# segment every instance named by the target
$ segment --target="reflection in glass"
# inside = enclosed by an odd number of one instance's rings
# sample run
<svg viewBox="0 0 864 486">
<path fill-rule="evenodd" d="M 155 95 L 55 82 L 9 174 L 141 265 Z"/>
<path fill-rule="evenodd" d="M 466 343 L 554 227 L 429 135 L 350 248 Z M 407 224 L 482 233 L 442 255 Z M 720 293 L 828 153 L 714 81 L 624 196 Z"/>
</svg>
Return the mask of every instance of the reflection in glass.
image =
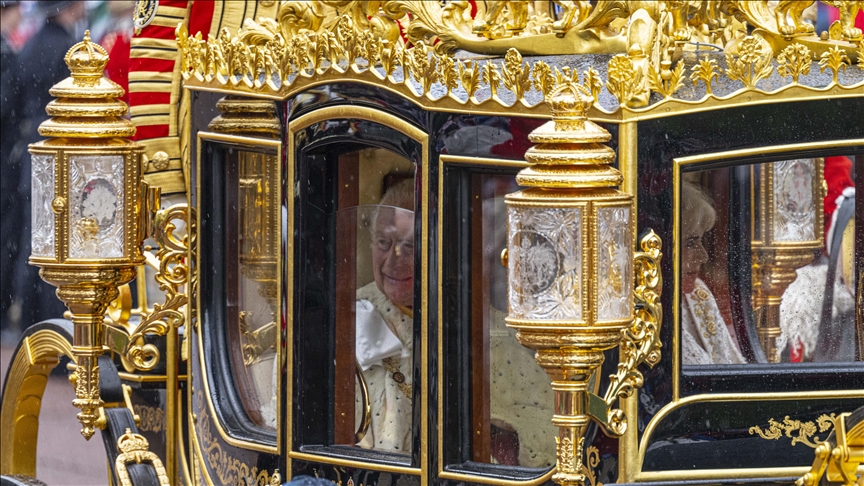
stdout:
<svg viewBox="0 0 864 486">
<path fill-rule="evenodd" d="M 852 161 L 846 157 L 826 157 L 823 180 L 822 159 L 794 159 L 754 165 L 743 171 L 734 167 L 683 173 L 680 196 L 681 226 L 680 230 L 681 334 L 682 361 L 685 365 L 742 363 L 755 360 L 746 350 L 762 348 L 769 362 L 846 362 L 855 360 L 858 334 L 854 317 L 855 288 L 853 235 L 855 194 Z M 774 288 L 779 288 L 777 297 L 769 297 Z M 764 325 L 769 321 L 779 323 L 774 327 Z M 736 200 L 738 193 L 749 195 Z"/>
<path fill-rule="evenodd" d="M 31 251 L 34 256 L 47 257 L 54 257 L 55 251 L 55 216 L 52 207 L 55 189 L 54 164 L 54 157 L 50 155 L 41 155 L 37 154 L 32 156 L 31 211 L 32 216 Z"/>
<path fill-rule="evenodd" d="M 549 467 L 555 463 L 555 443 L 549 439 L 558 432 L 549 419 L 553 416 L 554 396 L 548 384 L 550 379 L 534 359 L 534 352 L 518 343 L 515 329 L 506 327 L 508 272 L 500 260 L 501 251 L 507 244 L 507 210 L 503 196 L 519 189 L 511 175 L 473 175 L 472 214 L 472 253 L 481 264 L 472 268 L 472 373 L 473 401 L 482 405 L 474 407 L 474 457 L 476 461 L 528 467 Z M 578 239 L 569 256 L 579 256 Z M 527 230 L 522 236 L 530 239 Z M 565 266 L 573 271 L 569 262 Z"/>
<path fill-rule="evenodd" d="M 231 353 L 241 399 L 251 419 L 258 425 L 273 429 L 276 427 L 276 343 L 278 299 L 279 211 L 277 166 L 278 158 L 272 155 L 241 151 L 237 154 L 236 179 L 229 177 L 227 193 L 236 205 L 236 251 L 237 257 L 236 290 L 228 290 L 236 295 L 236 306 L 230 307 L 236 314 L 236 326 L 231 326 L 231 330 L 236 333 L 229 341 L 235 346 Z M 229 169 L 229 173 L 235 174 L 234 169 Z"/>
<path fill-rule="evenodd" d="M 69 165 L 69 189 L 71 210 L 69 220 L 69 256 L 73 258 L 104 258 L 121 257 L 124 252 L 124 222 L 123 207 L 124 155 L 101 155 L 97 156 L 71 155 Z"/>
<path fill-rule="evenodd" d="M 306 251 L 305 263 L 325 284 L 317 289 L 308 277 L 304 283 L 316 297 L 315 305 L 326 305 L 308 323 L 317 330 L 315 338 L 333 347 L 332 359 L 321 355 L 320 368 L 312 371 L 332 380 L 332 387 L 328 392 L 333 407 L 320 415 L 332 420 L 330 444 L 361 447 L 386 452 L 409 454 L 412 443 L 412 407 L 414 376 L 413 351 L 414 347 L 415 251 L 414 183 L 415 163 L 389 150 L 371 147 L 339 153 L 342 147 L 328 146 L 307 159 L 310 174 L 303 214 L 315 221 L 302 237 L 313 234 Z M 321 345 L 319 356 L 327 350 Z"/>
<path fill-rule="evenodd" d="M 414 188 L 412 179 L 406 179 L 396 184 L 387 191 L 380 204 L 356 207 L 340 210 L 337 216 L 337 227 L 356 227 L 356 276 L 372 274 L 372 282 L 357 281 L 355 312 L 355 353 L 357 364 L 357 377 L 355 389 L 355 419 L 358 446 L 397 452 L 409 452 L 411 444 L 411 421 L 413 390 L 413 312 L 414 290 Z"/>
<path fill-rule="evenodd" d="M 709 256 L 702 241 L 706 233 L 713 229 L 716 221 L 716 213 L 711 200 L 698 186 L 691 182 L 683 181 L 681 196 L 681 217 L 682 227 L 681 250 L 681 286 L 682 290 L 681 329 L 682 357 L 684 365 L 744 363 L 745 361 L 734 338 L 734 331 L 728 328 L 714 296 L 707 285 L 699 276 L 703 266 L 709 262 Z"/>
<path fill-rule="evenodd" d="M 786 350 L 789 361 L 842 362 L 855 361 L 857 334 L 864 330 L 855 327 L 855 286 L 854 259 L 855 193 L 852 160 L 842 156 L 824 158 L 824 226 L 819 232 L 824 231 L 824 246 L 812 263 L 797 270 L 796 279 L 784 293 L 780 310 L 782 333 L 778 339 L 778 347 Z"/>
</svg>

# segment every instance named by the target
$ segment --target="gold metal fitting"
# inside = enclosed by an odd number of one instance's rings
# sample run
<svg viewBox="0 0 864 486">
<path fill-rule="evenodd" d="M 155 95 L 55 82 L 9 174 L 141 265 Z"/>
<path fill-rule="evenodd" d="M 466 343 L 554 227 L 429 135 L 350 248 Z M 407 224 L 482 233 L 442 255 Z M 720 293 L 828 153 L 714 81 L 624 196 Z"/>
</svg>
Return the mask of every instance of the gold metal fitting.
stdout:
<svg viewBox="0 0 864 486">
<path fill-rule="evenodd" d="M 269 138 L 275 138 L 280 136 L 282 131 L 281 124 L 276 114 L 276 105 L 273 101 L 245 98 L 240 96 L 230 95 L 218 100 L 217 107 L 221 113 L 209 123 L 208 128 L 214 132 L 240 135 L 265 136 Z"/>
</svg>

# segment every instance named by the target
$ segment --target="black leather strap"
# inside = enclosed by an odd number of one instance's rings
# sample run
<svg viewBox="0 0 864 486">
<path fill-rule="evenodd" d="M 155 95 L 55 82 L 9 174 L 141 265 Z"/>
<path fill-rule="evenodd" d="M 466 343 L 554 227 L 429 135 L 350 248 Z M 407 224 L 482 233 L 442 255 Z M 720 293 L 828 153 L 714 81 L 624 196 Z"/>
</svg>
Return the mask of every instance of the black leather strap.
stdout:
<svg viewBox="0 0 864 486">
<path fill-rule="evenodd" d="M 4 475 L 0 477 L 0 486 L 47 486 L 46 484 L 36 479 L 27 476 L 19 475 L 12 475 L 10 476 Z"/>
<path fill-rule="evenodd" d="M 133 434 L 138 432 L 132 413 L 124 406 L 113 408 L 105 408 L 107 426 L 101 433 L 107 457 L 114 479 L 114 484 L 119 485 L 116 472 L 115 463 L 120 452 L 117 447 L 117 440 L 129 429 Z M 122 383 L 119 377 L 116 366 L 109 357 L 104 355 L 99 358 L 100 376 L 100 392 L 105 402 L 118 402 L 123 403 Z M 140 464 L 131 463 L 126 466 L 133 486 L 159 486 L 159 481 L 155 469 L 151 464 L 144 463 Z"/>
</svg>

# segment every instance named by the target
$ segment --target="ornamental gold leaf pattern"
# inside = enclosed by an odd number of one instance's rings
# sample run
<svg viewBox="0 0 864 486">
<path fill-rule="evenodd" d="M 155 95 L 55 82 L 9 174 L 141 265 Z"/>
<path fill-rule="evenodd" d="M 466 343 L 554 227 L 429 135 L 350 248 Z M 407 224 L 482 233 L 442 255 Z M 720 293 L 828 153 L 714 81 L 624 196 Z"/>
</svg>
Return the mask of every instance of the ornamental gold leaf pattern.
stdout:
<svg viewBox="0 0 864 486">
<path fill-rule="evenodd" d="M 675 69 L 669 69 L 668 65 L 668 61 L 664 61 L 661 65 L 659 73 L 652 64 L 648 66 L 649 87 L 654 91 L 659 93 L 665 98 L 671 98 L 675 91 L 677 91 L 683 84 L 684 79 L 683 74 L 684 67 L 683 63 L 679 62 Z"/>
<path fill-rule="evenodd" d="M 791 419 L 786 415 L 781 423 L 772 418 L 769 419 L 767 428 L 763 430 L 760 426 L 754 426 L 750 427 L 749 432 L 751 435 L 755 434 L 766 440 L 776 440 L 785 435 L 787 437 L 791 439 L 791 445 L 794 446 L 799 443 L 815 449 L 823 441 L 816 435 L 818 423 L 818 431 L 823 433 L 834 427 L 836 417 L 834 413 L 829 415 L 823 414 L 818 417 L 815 424 L 811 421 L 804 422 L 799 420 Z"/>
<path fill-rule="evenodd" d="M 611 94 L 617 97 L 621 105 L 625 104 L 635 93 L 641 83 L 642 73 L 636 70 L 632 61 L 627 55 L 622 54 L 618 54 L 610 60 L 608 68 L 608 75 L 607 88 Z"/>
<path fill-rule="evenodd" d="M 551 67 L 543 61 L 537 61 L 533 67 L 533 80 L 534 88 L 544 94 L 544 98 L 551 92 L 555 85 L 556 81 L 554 76 L 553 76 Z"/>
<path fill-rule="evenodd" d="M 844 51 L 837 46 L 835 46 L 828 51 L 822 54 L 819 63 L 821 73 L 827 68 L 831 70 L 833 74 L 833 83 L 837 85 L 838 81 L 839 72 L 842 68 L 843 72 L 850 62 Z"/>
<path fill-rule="evenodd" d="M 195 390 L 195 399 L 197 403 L 198 414 L 195 428 L 203 459 L 219 480 L 219 484 L 232 485 L 265 486 L 270 486 L 274 476 L 278 475 L 278 468 L 272 476 L 266 469 L 260 469 L 256 466 L 251 466 L 232 456 L 228 450 L 223 449 L 222 445 L 211 430 L 212 422 L 205 404 L 203 393 L 199 390 Z"/>
<path fill-rule="evenodd" d="M 481 76 L 481 81 L 487 84 L 490 90 L 492 98 L 497 98 L 497 92 L 501 76 L 495 63 L 488 59 L 483 66 Z"/>
<path fill-rule="evenodd" d="M 777 57 L 778 67 L 777 71 L 780 76 L 787 77 L 791 76 L 793 79 L 793 83 L 798 83 L 799 76 L 809 74 L 811 65 L 812 55 L 810 49 L 799 43 L 788 45 Z"/>
<path fill-rule="evenodd" d="M 589 67 L 585 72 L 583 76 L 583 87 L 592 94 L 595 103 L 597 103 L 603 86 L 603 83 L 598 72 L 594 68 L 589 66 Z"/>
<path fill-rule="evenodd" d="M 515 49 L 510 48 L 505 56 L 504 62 L 503 81 L 505 87 L 513 92 L 517 99 L 522 99 L 527 91 L 531 89 L 530 69 L 524 66 L 522 60 L 522 55 Z"/>
<path fill-rule="evenodd" d="M 719 79 L 719 75 L 716 61 L 713 59 L 703 58 L 699 60 L 699 64 L 693 67 L 691 73 L 691 79 L 695 87 L 700 80 L 706 85 L 706 95 L 712 95 L 712 88 L 711 84 L 713 80 Z"/>
<path fill-rule="evenodd" d="M 726 56 L 727 65 L 726 74 L 730 79 L 742 81 L 746 89 L 753 89 L 759 80 L 769 77 L 773 70 L 771 62 L 772 52 L 770 45 L 759 36 L 747 36 L 727 51 Z"/>
</svg>

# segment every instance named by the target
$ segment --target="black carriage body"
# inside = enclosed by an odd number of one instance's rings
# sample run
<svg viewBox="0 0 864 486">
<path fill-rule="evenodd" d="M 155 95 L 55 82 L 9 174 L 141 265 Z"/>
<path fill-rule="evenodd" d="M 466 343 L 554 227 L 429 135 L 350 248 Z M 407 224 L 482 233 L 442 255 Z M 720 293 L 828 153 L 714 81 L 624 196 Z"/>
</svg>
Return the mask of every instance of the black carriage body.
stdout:
<svg viewBox="0 0 864 486">
<path fill-rule="evenodd" d="M 214 190 L 226 165 L 217 155 L 226 143 L 195 137 L 192 152 L 202 154 L 190 199 L 198 202 L 201 278 L 200 297 L 200 350 L 193 345 L 190 412 L 199 442 L 202 430 L 209 430 L 206 446 L 259 470 L 272 469 L 357 484 L 551 484 L 547 470 L 475 462 L 472 453 L 472 345 L 470 295 L 474 261 L 471 254 L 471 179 L 483 175 L 513 178 L 522 165 L 528 133 L 542 122 L 536 118 L 434 111 L 385 90 L 364 84 L 336 83 L 312 89 L 276 105 L 283 127 L 281 158 L 282 212 L 293 206 L 293 218 L 283 219 L 283 252 L 281 298 L 283 312 L 280 340 L 284 353 L 280 367 L 280 433 L 257 433 L 244 419 L 223 348 L 230 345 L 218 313 L 221 260 L 219 249 L 219 195 Z M 619 444 L 590 427 L 586 444 L 596 448 L 597 482 L 648 482 L 684 484 L 710 479 L 718 482 L 767 481 L 790 482 L 812 462 L 813 449 L 782 436 L 772 441 L 751 432 L 754 427 L 768 430 L 770 421 L 786 418 L 812 423 L 821 415 L 852 410 L 861 405 L 864 374 L 860 361 L 843 364 L 757 364 L 698 367 L 681 365 L 673 295 L 679 287 L 675 261 L 679 257 L 673 219 L 675 180 L 687 171 L 723 169 L 733 175 L 754 163 L 803 157 L 853 156 L 858 185 L 864 182 L 864 147 L 861 137 L 862 97 L 746 106 L 603 124 L 614 136 L 610 144 L 622 157 L 619 138 L 624 123 L 637 134 L 638 173 L 624 175 L 636 180 L 639 233 L 651 228 L 664 240 L 662 361 L 647 372 L 630 420 L 631 432 Z M 334 158 L 359 147 L 380 147 L 416 162 L 418 183 L 416 232 L 425 244 L 415 257 L 416 268 L 423 268 L 427 280 L 415 280 L 414 347 L 414 374 L 413 439 L 409 453 L 393 454 L 334 444 L 335 328 L 322 324 L 334 319 L 333 298 L 328 292 L 337 276 L 309 266 L 310 253 L 322 250 L 316 242 L 333 237 L 333 226 L 320 217 L 335 208 Z M 738 316 L 750 303 L 750 254 L 741 247 L 749 237 L 745 194 L 734 184 L 728 187 L 727 206 L 718 206 L 741 232 L 729 235 L 731 286 L 737 293 Z M 193 133 L 205 132 L 219 93 L 194 92 Z M 291 131 L 292 122 L 324 109 L 329 115 Z M 223 478 L 224 463 L 215 460 L 202 464 L 213 478 Z M 608 352 L 602 375 L 609 376 L 617 361 L 617 351 Z M 201 380 L 209 380 L 211 409 L 202 398 Z M 858 226 L 857 269 L 861 272 L 862 231 Z M 685 166 L 676 162 L 696 155 L 705 161 Z M 412 126 L 425 140 L 412 139 L 403 129 Z M 754 324 L 743 318 L 742 333 Z M 386 120 L 400 120 L 403 131 Z"/>
</svg>

